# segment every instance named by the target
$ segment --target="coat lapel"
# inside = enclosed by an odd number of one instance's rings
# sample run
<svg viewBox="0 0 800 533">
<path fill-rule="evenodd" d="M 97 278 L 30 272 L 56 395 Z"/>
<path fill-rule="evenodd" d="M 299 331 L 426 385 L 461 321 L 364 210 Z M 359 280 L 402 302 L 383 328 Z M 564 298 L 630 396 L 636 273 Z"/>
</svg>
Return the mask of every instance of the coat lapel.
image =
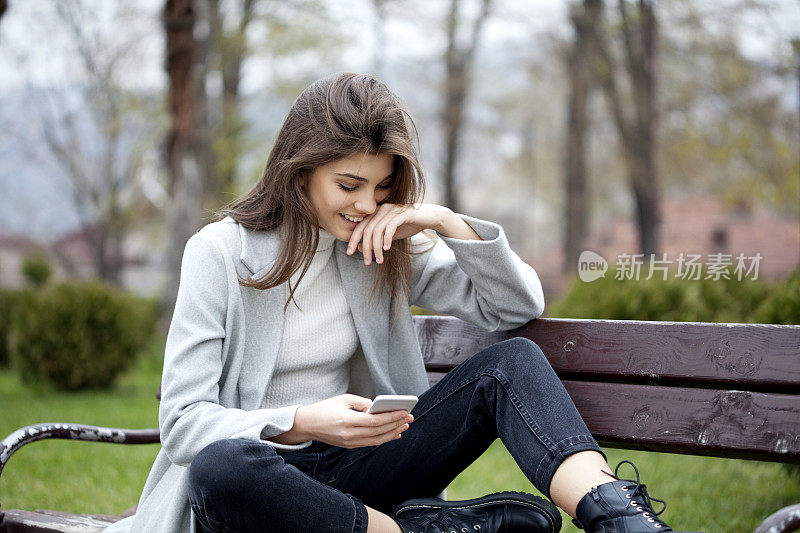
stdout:
<svg viewBox="0 0 800 533">
<path fill-rule="evenodd" d="M 268 272 L 276 260 L 280 249 L 280 234 L 278 230 L 262 231 L 250 230 L 239 224 L 238 224 L 241 246 L 240 260 L 254 278 L 258 279 Z"/>
<path fill-rule="evenodd" d="M 243 320 L 249 355 L 243 359 L 238 381 L 239 397 L 245 401 L 254 401 L 253 405 L 241 405 L 245 409 L 256 409 L 260 408 L 266 395 L 268 384 L 272 376 L 280 349 L 284 327 L 285 314 L 284 305 L 289 296 L 288 284 L 285 283 L 268 290 L 261 290 L 253 288 L 242 288 L 242 296 L 245 313 Z M 257 279 L 264 278 L 276 261 L 280 246 L 279 231 L 251 231 L 240 225 L 241 252 L 240 259 L 245 268 L 241 274 Z"/>
<path fill-rule="evenodd" d="M 346 255 L 347 242 L 336 240 L 334 254 L 346 299 L 350 308 L 356 329 L 373 382 L 375 394 L 391 394 L 395 393 L 388 371 L 389 317 L 389 308 L 383 296 L 370 304 L 370 293 L 376 273 L 377 264 L 365 266 L 361 254 Z"/>
</svg>

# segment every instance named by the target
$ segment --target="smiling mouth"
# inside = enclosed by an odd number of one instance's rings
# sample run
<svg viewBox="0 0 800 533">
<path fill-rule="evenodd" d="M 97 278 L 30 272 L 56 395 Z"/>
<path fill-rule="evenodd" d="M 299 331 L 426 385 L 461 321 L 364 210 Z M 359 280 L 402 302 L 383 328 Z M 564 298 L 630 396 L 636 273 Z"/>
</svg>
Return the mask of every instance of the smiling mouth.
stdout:
<svg viewBox="0 0 800 533">
<path fill-rule="evenodd" d="M 340 213 L 341 216 L 347 220 L 351 222 L 357 223 L 363 220 L 365 218 L 363 217 L 351 217 L 351 216 Z"/>
</svg>

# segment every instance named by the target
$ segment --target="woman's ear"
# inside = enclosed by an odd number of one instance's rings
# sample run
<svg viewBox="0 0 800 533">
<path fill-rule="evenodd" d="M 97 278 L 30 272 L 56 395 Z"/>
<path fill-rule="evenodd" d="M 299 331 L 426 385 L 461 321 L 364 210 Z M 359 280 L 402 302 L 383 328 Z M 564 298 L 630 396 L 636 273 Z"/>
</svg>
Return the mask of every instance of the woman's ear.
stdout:
<svg viewBox="0 0 800 533">
<path fill-rule="evenodd" d="M 301 188 L 304 188 L 307 182 L 307 171 L 300 171 L 299 173 L 298 180 L 300 184 Z"/>
</svg>

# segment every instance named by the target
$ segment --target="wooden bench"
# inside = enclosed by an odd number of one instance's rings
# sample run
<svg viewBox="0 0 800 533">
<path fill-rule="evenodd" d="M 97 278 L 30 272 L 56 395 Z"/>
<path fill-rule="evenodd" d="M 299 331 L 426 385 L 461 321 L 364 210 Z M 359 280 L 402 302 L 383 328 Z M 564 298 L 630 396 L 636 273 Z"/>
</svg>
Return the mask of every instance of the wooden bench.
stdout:
<svg viewBox="0 0 800 533">
<path fill-rule="evenodd" d="M 515 331 L 490 333 L 450 317 L 415 317 L 415 325 L 431 383 L 435 383 L 450 369 L 484 347 L 518 335 L 532 340 L 540 346 L 566 387 L 593 434 L 602 445 L 611 447 L 794 463 L 800 463 L 800 326 L 557 319 L 538 319 Z M 158 442 L 158 430 L 124 430 L 62 424 L 23 427 L 0 443 L 0 475 L 11 454 L 25 444 L 47 437 L 126 443 Z M 102 515 L 72 515 L 50 511 L 7 510 L 0 526 L 0 532 L 33 531 L 97 531 L 121 517 Z M 800 504 L 776 511 L 757 528 L 756 533 L 784 533 L 800 529 Z"/>
</svg>

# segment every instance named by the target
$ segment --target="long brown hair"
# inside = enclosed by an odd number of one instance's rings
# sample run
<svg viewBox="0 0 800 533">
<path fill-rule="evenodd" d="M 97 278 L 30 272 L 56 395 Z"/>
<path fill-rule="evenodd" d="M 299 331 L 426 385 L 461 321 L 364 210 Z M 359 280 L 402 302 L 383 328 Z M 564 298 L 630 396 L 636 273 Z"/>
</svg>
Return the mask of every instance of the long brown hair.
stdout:
<svg viewBox="0 0 800 533">
<path fill-rule="evenodd" d="M 229 216 L 250 230 L 267 230 L 280 229 L 280 249 L 275 264 L 263 278 L 256 280 L 249 278 L 239 280 L 242 285 L 263 290 L 272 288 L 290 280 L 292 274 L 302 267 L 298 285 L 308 270 L 318 244 L 318 219 L 314 208 L 301 186 L 299 178 L 318 167 L 351 155 L 364 153 L 393 155 L 393 186 L 385 202 L 412 205 L 424 196 L 425 181 L 413 141 L 419 142 L 416 126 L 401 102 L 385 84 L 372 76 L 352 73 L 339 73 L 313 83 L 294 102 L 275 141 L 262 176 L 250 191 L 221 210 L 218 218 Z M 373 298 L 379 285 L 391 297 L 410 290 L 409 238 L 394 241 L 390 250 L 384 252 L 384 262 L 380 266 L 370 294 Z M 284 307 L 292 300 L 297 284 L 293 288 L 290 281 L 290 295 Z"/>
</svg>

